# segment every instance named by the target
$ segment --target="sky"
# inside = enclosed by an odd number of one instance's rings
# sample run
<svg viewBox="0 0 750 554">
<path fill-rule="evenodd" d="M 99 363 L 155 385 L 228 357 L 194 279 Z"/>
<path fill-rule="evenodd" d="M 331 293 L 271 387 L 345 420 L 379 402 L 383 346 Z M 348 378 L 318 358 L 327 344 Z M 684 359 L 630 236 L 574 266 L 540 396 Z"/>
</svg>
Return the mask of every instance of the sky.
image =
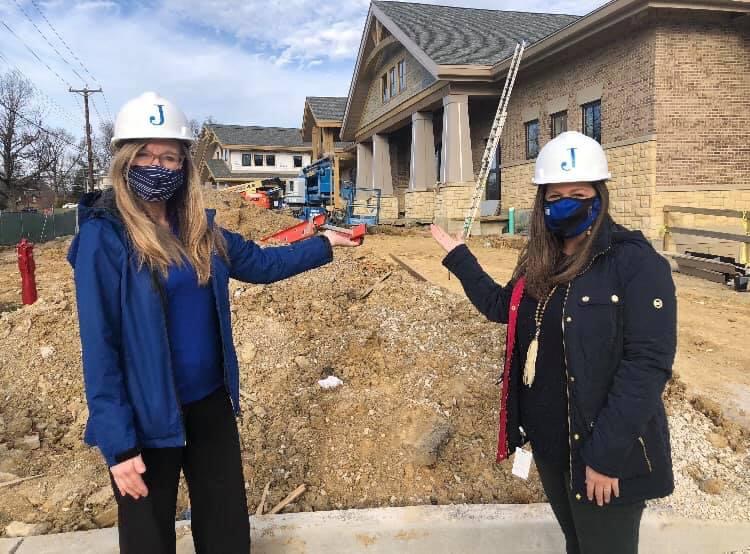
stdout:
<svg viewBox="0 0 750 554">
<path fill-rule="evenodd" d="M 289 0 L 273 2 L 241 0 L 0 0 L 0 73 L 16 68 L 29 78 L 39 92 L 38 98 L 45 114 L 45 125 L 50 128 L 62 127 L 80 137 L 84 129 L 81 98 L 68 92 L 68 88 L 102 87 L 105 95 L 93 94 L 92 125 L 97 128 L 100 120 L 111 120 L 123 103 L 147 90 L 155 90 L 181 107 L 189 117 L 201 120 L 210 115 L 219 123 L 300 127 L 305 96 L 347 96 L 370 0 Z M 583 15 L 606 3 L 601 0 L 437 0 L 428 3 L 469 7 Z"/>
</svg>

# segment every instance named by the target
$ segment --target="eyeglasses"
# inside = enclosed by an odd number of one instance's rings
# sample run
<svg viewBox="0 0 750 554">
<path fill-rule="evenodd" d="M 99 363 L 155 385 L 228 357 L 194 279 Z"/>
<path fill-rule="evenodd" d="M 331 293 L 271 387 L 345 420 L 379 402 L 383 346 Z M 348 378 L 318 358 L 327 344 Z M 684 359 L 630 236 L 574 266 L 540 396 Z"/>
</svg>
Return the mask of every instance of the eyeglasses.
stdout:
<svg viewBox="0 0 750 554">
<path fill-rule="evenodd" d="M 169 169 L 175 169 L 179 168 L 184 160 L 184 156 L 172 153 L 166 153 L 157 155 L 145 150 L 142 150 L 137 153 L 134 158 L 135 164 L 141 166 L 154 165 L 156 160 L 160 166 Z"/>
</svg>

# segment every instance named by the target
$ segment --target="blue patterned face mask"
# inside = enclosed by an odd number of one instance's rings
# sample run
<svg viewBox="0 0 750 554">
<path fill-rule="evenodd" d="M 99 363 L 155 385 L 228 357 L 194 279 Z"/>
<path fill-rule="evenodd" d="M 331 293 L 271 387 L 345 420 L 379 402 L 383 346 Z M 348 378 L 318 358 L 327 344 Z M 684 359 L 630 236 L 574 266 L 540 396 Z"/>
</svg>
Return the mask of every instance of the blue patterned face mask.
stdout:
<svg viewBox="0 0 750 554">
<path fill-rule="evenodd" d="M 148 202 L 156 202 L 165 201 L 172 197 L 177 190 L 184 184 L 185 176 L 183 169 L 176 170 L 172 170 L 157 166 L 132 166 L 128 171 L 128 183 L 133 192 L 142 199 Z"/>
<path fill-rule="evenodd" d="M 588 199 L 564 198 L 549 202 L 544 201 L 544 214 L 546 226 L 552 233 L 561 238 L 571 238 L 579 235 L 590 228 L 600 213 L 601 207 L 601 199 L 597 196 Z"/>
</svg>

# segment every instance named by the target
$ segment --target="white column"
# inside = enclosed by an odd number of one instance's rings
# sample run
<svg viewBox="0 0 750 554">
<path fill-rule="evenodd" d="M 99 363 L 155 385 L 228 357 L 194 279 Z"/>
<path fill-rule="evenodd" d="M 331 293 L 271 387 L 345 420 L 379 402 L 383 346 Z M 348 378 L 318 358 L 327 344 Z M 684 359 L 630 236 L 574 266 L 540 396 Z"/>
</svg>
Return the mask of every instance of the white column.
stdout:
<svg viewBox="0 0 750 554">
<path fill-rule="evenodd" d="M 372 168 L 373 164 L 373 158 L 372 145 L 365 143 L 359 143 L 356 145 L 357 151 L 356 180 L 357 187 L 362 188 L 372 188 L 372 180 L 373 172 Z"/>
<path fill-rule="evenodd" d="M 442 141 L 442 159 L 440 180 L 444 183 L 466 183 L 474 180 L 469 119 L 468 96 L 451 94 L 444 97 L 443 102 L 444 107 Z"/>
<path fill-rule="evenodd" d="M 412 131 L 409 190 L 432 190 L 437 180 L 436 168 L 432 113 L 428 112 L 417 112 L 412 115 Z"/>
<path fill-rule="evenodd" d="M 373 140 L 373 152 L 372 175 L 373 187 L 381 189 L 381 195 L 386 196 L 393 195 L 393 190 L 391 168 L 389 144 L 389 139 L 387 135 L 374 134 L 372 138 Z"/>
</svg>

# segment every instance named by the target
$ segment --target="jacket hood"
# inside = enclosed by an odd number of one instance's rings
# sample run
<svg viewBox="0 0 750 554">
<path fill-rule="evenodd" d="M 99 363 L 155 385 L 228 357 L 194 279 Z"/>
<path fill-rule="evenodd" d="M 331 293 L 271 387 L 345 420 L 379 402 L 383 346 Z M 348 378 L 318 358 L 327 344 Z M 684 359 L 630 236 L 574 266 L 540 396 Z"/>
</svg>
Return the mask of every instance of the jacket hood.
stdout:
<svg viewBox="0 0 750 554">
<path fill-rule="evenodd" d="M 606 250 L 615 244 L 626 243 L 638 244 L 642 246 L 650 246 L 650 242 L 646 238 L 640 230 L 630 230 L 614 222 L 609 215 L 606 219 L 594 241 L 593 255 Z"/>
</svg>

